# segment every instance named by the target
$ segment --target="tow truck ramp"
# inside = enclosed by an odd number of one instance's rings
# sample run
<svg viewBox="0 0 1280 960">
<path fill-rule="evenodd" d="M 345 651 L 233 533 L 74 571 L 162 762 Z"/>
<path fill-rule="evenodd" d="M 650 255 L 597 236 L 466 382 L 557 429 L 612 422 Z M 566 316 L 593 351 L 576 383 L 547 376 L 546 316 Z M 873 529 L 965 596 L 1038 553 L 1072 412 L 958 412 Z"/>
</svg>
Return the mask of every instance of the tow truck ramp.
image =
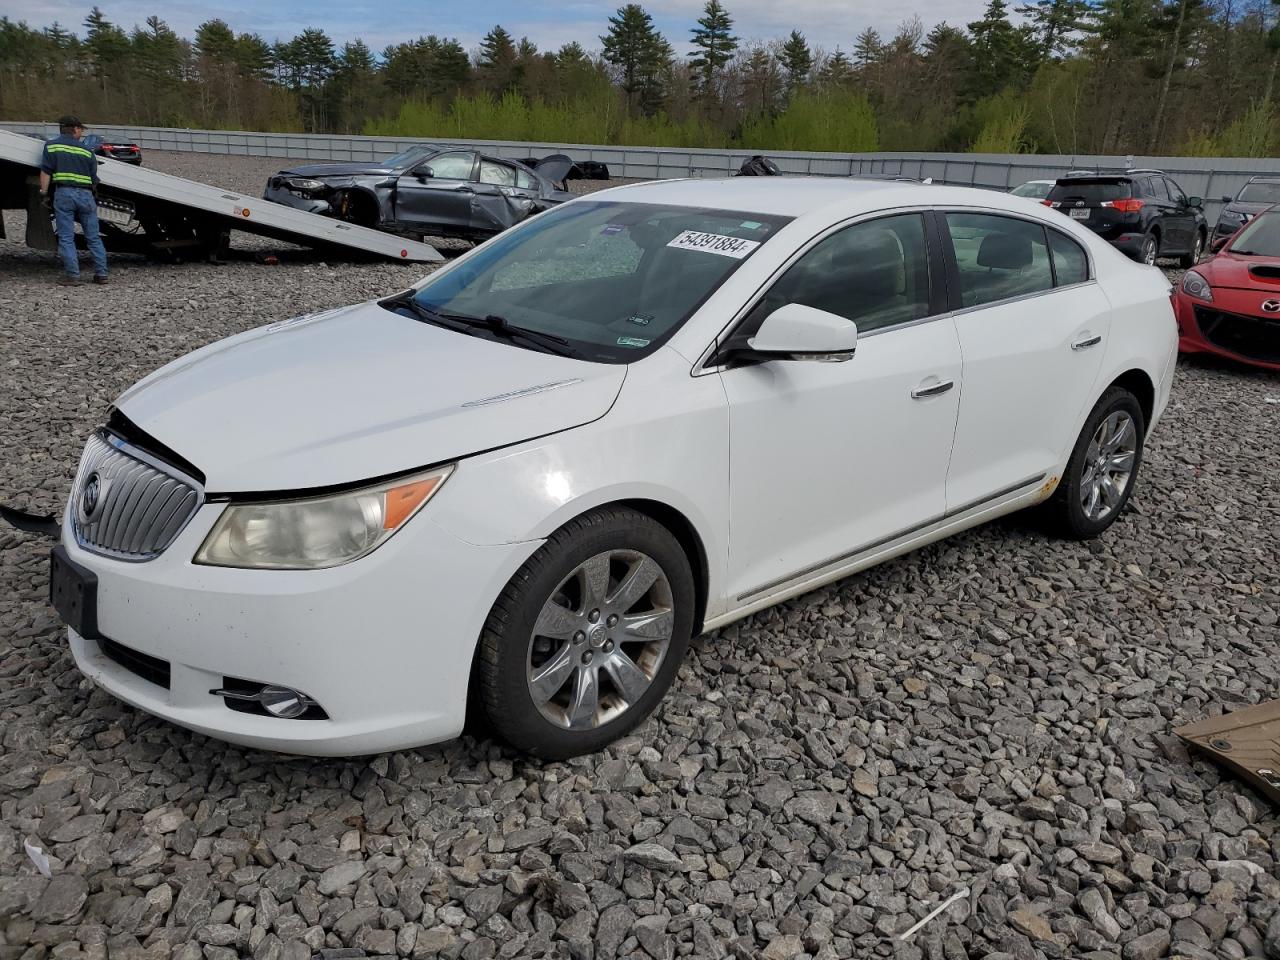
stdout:
<svg viewBox="0 0 1280 960">
<path fill-rule="evenodd" d="M 107 250 L 178 260 L 206 259 L 215 261 L 227 252 L 231 232 L 236 230 L 349 257 L 378 257 L 407 262 L 440 262 L 443 255 L 430 245 L 189 180 L 106 158 L 98 158 L 99 188 L 98 193 L 101 234 Z M 41 250 L 57 246 L 48 211 L 38 194 L 38 175 L 43 142 L 35 138 L 0 130 L 0 209 L 24 209 L 28 212 L 26 244 Z M 0 237 L 4 237 L 4 222 L 0 216 Z"/>
</svg>

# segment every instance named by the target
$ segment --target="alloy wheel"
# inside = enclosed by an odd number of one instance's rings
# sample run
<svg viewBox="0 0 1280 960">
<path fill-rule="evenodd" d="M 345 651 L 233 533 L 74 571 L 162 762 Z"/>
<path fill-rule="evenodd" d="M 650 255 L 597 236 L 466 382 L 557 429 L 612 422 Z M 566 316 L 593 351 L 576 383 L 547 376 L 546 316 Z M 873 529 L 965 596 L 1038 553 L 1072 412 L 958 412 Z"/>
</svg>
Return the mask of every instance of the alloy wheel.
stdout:
<svg viewBox="0 0 1280 960">
<path fill-rule="evenodd" d="M 526 674 L 530 696 L 540 713 L 555 725 L 568 730 L 589 730 L 613 721 L 635 705 L 649 689 L 665 657 L 673 635 L 675 616 L 671 586 L 661 566 L 649 556 L 636 550 L 614 549 L 590 557 L 568 574 L 542 606 L 530 637 Z"/>
<path fill-rule="evenodd" d="M 1080 485 L 1080 498 L 1083 511 L 1091 521 L 1101 521 L 1117 509 L 1133 477 L 1138 441 L 1137 426 L 1132 416 L 1127 411 L 1119 410 L 1110 414 L 1100 423 L 1091 440 L 1084 459 L 1083 474 Z"/>
<path fill-rule="evenodd" d="M 1192 255 L 1192 266 L 1199 262 L 1203 253 L 1204 243 L 1204 236 L 1197 232 L 1196 238 Z"/>
<path fill-rule="evenodd" d="M 1157 244 L 1154 237 L 1147 237 L 1144 242 L 1142 249 L 1142 261 L 1148 265 L 1155 265 L 1157 257 Z"/>
</svg>

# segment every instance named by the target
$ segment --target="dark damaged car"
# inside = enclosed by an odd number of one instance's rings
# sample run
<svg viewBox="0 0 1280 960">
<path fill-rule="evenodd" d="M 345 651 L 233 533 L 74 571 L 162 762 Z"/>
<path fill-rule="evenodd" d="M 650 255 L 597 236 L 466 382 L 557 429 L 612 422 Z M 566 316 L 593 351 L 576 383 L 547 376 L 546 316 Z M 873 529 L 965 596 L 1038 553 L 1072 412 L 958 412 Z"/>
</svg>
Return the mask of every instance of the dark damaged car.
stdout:
<svg viewBox="0 0 1280 960">
<path fill-rule="evenodd" d="M 467 149 L 421 144 L 381 161 L 365 163 L 325 163 L 293 167 L 269 177 L 263 199 L 362 225 L 414 237 L 437 236 L 482 241 L 541 211 L 572 198 L 563 181 L 574 162 L 561 154 L 540 160 L 535 168 L 516 161 L 495 158 Z"/>
</svg>

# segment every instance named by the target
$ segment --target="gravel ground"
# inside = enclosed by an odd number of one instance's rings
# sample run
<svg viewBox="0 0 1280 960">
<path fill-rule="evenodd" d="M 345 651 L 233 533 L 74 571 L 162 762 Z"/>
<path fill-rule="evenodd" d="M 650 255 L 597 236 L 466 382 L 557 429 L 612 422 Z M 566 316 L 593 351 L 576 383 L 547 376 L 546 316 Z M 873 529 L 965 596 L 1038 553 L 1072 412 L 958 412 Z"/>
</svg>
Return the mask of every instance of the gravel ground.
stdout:
<svg viewBox="0 0 1280 960">
<path fill-rule="evenodd" d="M 1019 518 L 985 527 L 780 606 L 694 643 L 671 695 L 652 720 L 604 754 L 567 763 L 536 763 L 472 736 L 431 748 L 345 762 L 291 759 L 227 746 L 138 713 L 96 690 L 76 671 L 45 598 L 47 542 L 0 528 L 0 958 L 113 957 L 303 960 L 309 956 L 652 957 L 1109 958 L 1280 956 L 1280 820 L 1267 802 L 1184 751 L 1169 732 L 1174 725 L 1280 695 L 1277 658 L 1280 416 L 1280 378 L 1208 363 L 1183 363 L 1166 420 L 1152 440 L 1132 509 L 1104 538 L 1086 545 L 1053 541 Z M 58 510 L 84 439 L 118 391 L 154 367 L 207 341 L 285 316 L 398 290 L 420 271 L 397 265 L 335 265 L 304 256 L 270 267 L 251 262 L 171 267 L 118 258 L 110 287 L 55 288 L 53 259 L 0 241 L 1 500 L 38 511 Z M 249 191 L 280 161 L 148 155 L 153 163 Z M 893 939 L 961 887 L 970 893 L 907 943 Z M 51 853 L 53 880 L 43 879 L 27 859 L 24 840 Z"/>
</svg>

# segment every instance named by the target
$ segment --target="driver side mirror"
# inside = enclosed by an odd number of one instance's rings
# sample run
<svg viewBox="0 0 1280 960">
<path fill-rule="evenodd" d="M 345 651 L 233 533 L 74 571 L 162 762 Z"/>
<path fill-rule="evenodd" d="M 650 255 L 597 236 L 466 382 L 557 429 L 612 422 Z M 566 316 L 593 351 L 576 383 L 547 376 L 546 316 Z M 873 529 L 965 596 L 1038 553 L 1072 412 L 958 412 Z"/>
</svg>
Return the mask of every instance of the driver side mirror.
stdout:
<svg viewBox="0 0 1280 960">
<path fill-rule="evenodd" d="M 433 174 L 429 166 L 423 166 L 416 169 L 414 172 L 415 177 L 420 181 L 424 182 L 428 179 L 432 178 Z"/>
<path fill-rule="evenodd" d="M 780 307 L 767 316 L 754 335 L 746 339 L 745 345 L 728 351 L 744 359 L 769 360 L 805 360 L 827 362 L 843 362 L 853 357 L 856 347 L 857 327 L 852 321 L 832 313 L 797 303 L 790 303 Z"/>
<path fill-rule="evenodd" d="M 1189 198 L 1188 203 L 1192 208 L 1201 209 L 1204 202 L 1202 197 L 1194 196 Z"/>
</svg>

